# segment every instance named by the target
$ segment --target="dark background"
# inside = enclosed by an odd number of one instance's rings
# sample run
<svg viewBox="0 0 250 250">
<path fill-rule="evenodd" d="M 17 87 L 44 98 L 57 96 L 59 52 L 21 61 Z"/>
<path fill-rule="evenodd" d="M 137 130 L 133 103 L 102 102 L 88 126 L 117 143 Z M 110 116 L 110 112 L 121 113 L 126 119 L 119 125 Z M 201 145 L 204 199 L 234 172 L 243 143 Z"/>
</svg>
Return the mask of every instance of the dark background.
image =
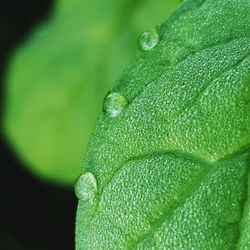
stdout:
<svg viewBox="0 0 250 250">
<path fill-rule="evenodd" d="M 0 250 L 69 250 L 74 249 L 74 225 L 76 206 L 76 200 L 72 190 L 58 187 L 44 183 L 30 175 L 24 168 L 22 163 L 15 154 L 4 138 L 1 131 L 0 146 L 1 161 L 0 174 Z M 4 106 L 4 77 L 8 63 L 8 59 L 18 45 L 25 40 L 31 31 L 50 15 L 53 5 L 53 0 L 0 0 L 0 53 L 1 113 L 1 125 L 2 123 L 2 114 Z"/>
</svg>

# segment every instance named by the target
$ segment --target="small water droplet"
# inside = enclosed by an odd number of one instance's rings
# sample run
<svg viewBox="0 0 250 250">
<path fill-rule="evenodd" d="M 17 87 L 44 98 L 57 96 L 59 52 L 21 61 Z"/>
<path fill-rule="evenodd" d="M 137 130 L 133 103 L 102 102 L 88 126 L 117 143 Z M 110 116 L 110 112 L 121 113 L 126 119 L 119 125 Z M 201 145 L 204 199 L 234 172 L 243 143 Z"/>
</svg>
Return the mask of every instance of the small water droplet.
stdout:
<svg viewBox="0 0 250 250">
<path fill-rule="evenodd" d="M 142 50 L 147 51 L 151 50 L 152 49 L 157 45 L 159 41 L 159 37 L 156 31 L 157 30 L 153 30 L 149 31 L 142 33 L 139 39 L 139 43 Z"/>
<path fill-rule="evenodd" d="M 209 94 L 209 90 L 207 88 L 204 92 L 204 96 L 208 96 Z"/>
<path fill-rule="evenodd" d="M 97 192 L 97 183 L 95 178 L 93 174 L 89 172 L 82 174 L 77 180 L 75 184 L 75 193 L 78 199 L 81 200 L 92 200 L 95 196 Z"/>
<path fill-rule="evenodd" d="M 117 117 L 124 109 L 127 105 L 127 100 L 120 94 L 115 92 L 111 92 L 113 93 L 108 94 L 104 101 L 104 111 L 108 113 L 111 117 Z"/>
</svg>

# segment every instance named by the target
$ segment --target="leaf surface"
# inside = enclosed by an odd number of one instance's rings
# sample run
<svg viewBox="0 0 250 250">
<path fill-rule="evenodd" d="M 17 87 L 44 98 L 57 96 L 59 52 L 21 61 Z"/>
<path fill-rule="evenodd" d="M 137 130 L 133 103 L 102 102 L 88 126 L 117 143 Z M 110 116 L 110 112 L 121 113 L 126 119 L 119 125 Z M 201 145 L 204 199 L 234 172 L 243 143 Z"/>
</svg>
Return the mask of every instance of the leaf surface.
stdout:
<svg viewBox="0 0 250 250">
<path fill-rule="evenodd" d="M 224 1 L 208 0 L 186 0 L 179 9 L 156 29 L 160 41 L 155 47 L 147 51 L 141 51 L 135 60 L 116 83 L 105 101 L 104 109 L 99 118 L 98 124 L 90 142 L 82 173 L 92 173 L 96 181 L 96 193 L 89 199 L 79 196 L 76 227 L 76 246 L 77 250 L 88 249 L 249 249 L 250 221 L 249 180 L 250 108 L 250 0 L 228 0 Z M 109 111 L 116 108 L 122 96 L 128 103 L 122 106 L 122 112 L 113 118 Z M 112 93 L 116 93 L 116 102 L 108 99 Z M 80 181 L 77 188 L 86 187 L 86 183 Z"/>
</svg>

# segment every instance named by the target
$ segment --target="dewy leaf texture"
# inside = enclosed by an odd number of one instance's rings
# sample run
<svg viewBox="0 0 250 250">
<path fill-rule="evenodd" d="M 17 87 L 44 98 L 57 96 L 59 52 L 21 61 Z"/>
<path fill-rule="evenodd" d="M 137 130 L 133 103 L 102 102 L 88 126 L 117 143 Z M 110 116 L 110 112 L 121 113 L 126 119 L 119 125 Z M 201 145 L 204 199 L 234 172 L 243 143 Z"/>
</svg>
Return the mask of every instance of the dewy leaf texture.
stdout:
<svg viewBox="0 0 250 250">
<path fill-rule="evenodd" d="M 80 199 L 77 212 L 76 233 L 76 249 L 226 249 L 250 249 L 249 149 L 250 145 L 250 0 L 186 0 L 174 14 L 155 29 L 160 39 L 152 49 L 139 51 L 137 57 L 111 89 L 110 93 L 118 93 L 126 99 L 127 105 L 122 107 L 120 114 L 112 118 L 106 110 L 100 115 L 96 129 L 90 141 L 82 173 L 91 173 L 95 178 L 97 189 L 94 199 L 90 201 Z"/>
<path fill-rule="evenodd" d="M 18 50 L 11 61 L 7 76 L 7 99 L 5 115 L 5 132 L 17 151 L 34 173 L 43 178 L 63 184 L 73 184 L 80 171 L 82 163 L 82 156 L 101 108 L 101 103 L 111 83 L 115 80 L 122 70 L 130 61 L 136 50 L 136 38 L 139 33 L 155 25 L 172 10 L 181 0 L 168 1 L 162 0 L 100 0 L 96 1 L 80 0 L 57 0 L 55 6 L 55 12 L 52 18 L 34 32 L 28 42 Z"/>
</svg>

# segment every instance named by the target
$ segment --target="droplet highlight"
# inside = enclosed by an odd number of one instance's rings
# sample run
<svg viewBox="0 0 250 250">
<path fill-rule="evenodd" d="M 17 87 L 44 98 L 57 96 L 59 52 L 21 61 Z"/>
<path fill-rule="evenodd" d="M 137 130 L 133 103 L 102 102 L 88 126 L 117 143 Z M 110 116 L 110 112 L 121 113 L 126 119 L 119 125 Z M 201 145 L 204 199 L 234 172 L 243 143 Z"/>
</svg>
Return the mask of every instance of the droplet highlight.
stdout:
<svg viewBox="0 0 250 250">
<path fill-rule="evenodd" d="M 117 117 L 124 109 L 127 105 L 127 100 L 120 94 L 115 92 L 111 92 L 113 93 L 108 94 L 104 101 L 104 105 L 103 107 L 104 111 L 108 113 L 111 117 Z"/>
<path fill-rule="evenodd" d="M 77 180 L 75 184 L 75 193 L 78 199 L 81 200 L 94 200 L 92 199 L 96 196 L 97 190 L 97 183 L 95 178 L 93 174 L 89 172 L 82 174 Z"/>
<path fill-rule="evenodd" d="M 152 49 L 157 45 L 159 41 L 159 37 L 156 31 L 157 30 L 153 30 L 149 31 L 142 33 L 139 39 L 139 43 L 140 47 L 143 51 L 148 51 Z"/>
</svg>

